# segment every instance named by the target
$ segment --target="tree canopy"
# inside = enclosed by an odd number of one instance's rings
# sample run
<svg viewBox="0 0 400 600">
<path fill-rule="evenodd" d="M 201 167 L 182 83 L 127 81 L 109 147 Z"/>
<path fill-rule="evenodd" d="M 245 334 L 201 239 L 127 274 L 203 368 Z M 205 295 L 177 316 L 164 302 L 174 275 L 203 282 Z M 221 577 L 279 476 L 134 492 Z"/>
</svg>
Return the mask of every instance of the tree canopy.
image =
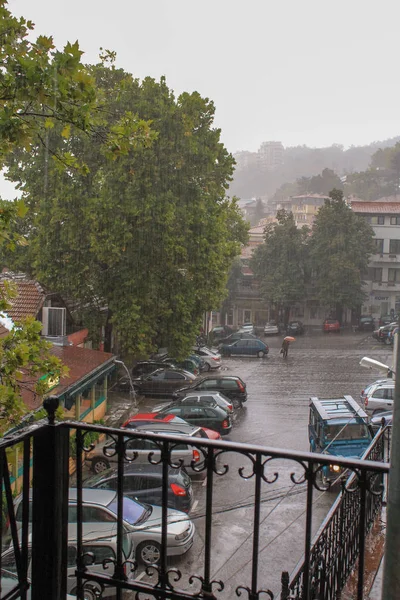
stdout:
<svg viewBox="0 0 400 600">
<path fill-rule="evenodd" d="M 102 99 L 107 128 L 113 131 L 122 114 L 135 114 L 138 122 L 150 124 L 148 143 L 137 144 L 111 162 L 102 141 L 75 129 L 66 139 L 62 127 L 57 125 L 48 132 L 49 144 L 57 155 L 60 147 L 88 169 L 59 169 L 56 161 L 48 160 L 46 149 L 38 143 L 31 152 L 21 150 L 8 159 L 9 177 L 22 186 L 24 199 L 31 210 L 24 232 L 31 244 L 15 259 L 48 286 L 76 299 L 95 326 L 100 307 L 108 306 L 110 319 L 125 350 L 138 354 L 147 354 L 158 346 L 167 345 L 177 356 L 187 350 L 195 337 L 204 311 L 219 306 L 226 292 L 227 275 L 232 261 L 247 238 L 247 227 L 234 200 L 226 198 L 226 190 L 233 173 L 234 160 L 220 141 L 220 130 L 213 128 L 214 104 L 197 93 L 183 93 L 176 99 L 163 78 L 158 82 L 148 77 L 140 82 L 122 70 L 101 64 L 88 68 Z"/>
<path fill-rule="evenodd" d="M 316 294 L 322 305 L 329 306 L 335 311 L 337 319 L 341 320 L 344 307 L 355 308 L 363 303 L 364 298 L 362 274 L 367 270 L 369 257 L 374 251 L 372 228 L 363 218 L 354 213 L 344 200 L 342 190 L 333 190 L 329 194 L 330 198 L 318 212 L 313 227 L 312 235 L 310 239 L 310 255 Z"/>
<path fill-rule="evenodd" d="M 302 230 L 297 227 L 292 213 L 281 209 L 277 214 L 277 223 L 267 225 L 265 229 L 265 242 L 256 248 L 250 261 L 250 265 L 255 275 L 260 282 L 260 291 L 265 300 L 275 305 L 285 312 L 285 317 L 287 321 L 290 308 L 296 303 L 304 300 L 306 288 L 308 246 L 308 230 L 305 226 Z"/>
</svg>

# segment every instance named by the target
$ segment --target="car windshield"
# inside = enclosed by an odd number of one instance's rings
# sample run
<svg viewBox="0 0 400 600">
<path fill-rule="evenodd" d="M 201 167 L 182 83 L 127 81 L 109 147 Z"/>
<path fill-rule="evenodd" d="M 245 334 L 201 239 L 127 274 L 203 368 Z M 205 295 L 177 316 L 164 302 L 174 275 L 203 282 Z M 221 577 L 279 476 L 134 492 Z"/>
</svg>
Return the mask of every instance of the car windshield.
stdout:
<svg viewBox="0 0 400 600">
<path fill-rule="evenodd" d="M 151 507 L 142 504 L 129 498 L 124 497 L 123 502 L 123 519 L 127 522 L 132 525 L 136 525 L 141 523 L 146 520 L 151 513 Z M 117 500 L 115 499 L 108 505 L 108 509 L 117 515 L 118 511 L 117 504 Z"/>
<path fill-rule="evenodd" d="M 325 440 L 329 441 L 348 440 L 355 440 L 366 439 L 370 437 L 369 432 L 367 426 L 363 423 L 353 423 L 347 424 L 326 425 L 324 429 L 324 434 Z"/>
</svg>

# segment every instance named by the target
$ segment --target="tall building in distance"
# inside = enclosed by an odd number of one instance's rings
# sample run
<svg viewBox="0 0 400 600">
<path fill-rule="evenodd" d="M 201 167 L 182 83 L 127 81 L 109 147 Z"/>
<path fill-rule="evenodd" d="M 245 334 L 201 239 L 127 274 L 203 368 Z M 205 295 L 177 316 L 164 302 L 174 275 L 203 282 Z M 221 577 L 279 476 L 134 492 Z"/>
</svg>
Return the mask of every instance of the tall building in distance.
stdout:
<svg viewBox="0 0 400 600">
<path fill-rule="evenodd" d="M 260 165 L 264 168 L 268 170 L 273 170 L 283 164 L 284 160 L 284 147 L 281 141 L 267 141 L 262 143 L 259 149 L 258 154 L 258 158 Z"/>
</svg>

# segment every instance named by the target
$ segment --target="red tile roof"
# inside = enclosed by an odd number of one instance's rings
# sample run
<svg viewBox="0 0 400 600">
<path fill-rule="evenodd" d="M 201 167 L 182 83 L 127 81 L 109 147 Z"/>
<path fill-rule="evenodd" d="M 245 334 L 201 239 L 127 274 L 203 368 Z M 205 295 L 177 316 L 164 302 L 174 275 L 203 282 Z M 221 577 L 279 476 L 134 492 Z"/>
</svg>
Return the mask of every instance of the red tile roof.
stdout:
<svg viewBox="0 0 400 600">
<path fill-rule="evenodd" d="M 11 307 L 7 311 L 7 315 L 14 321 L 19 321 L 24 318 L 29 316 L 36 317 L 44 302 L 46 294 L 39 284 L 34 281 L 22 281 L 8 280 L 15 286 L 17 295 L 10 301 Z M 2 281 L 0 281 L 0 285 L 4 285 Z"/>
<path fill-rule="evenodd" d="M 9 334 L 9 330 L 2 324 L 0 322 L 0 338 L 2 338 Z"/>
<path fill-rule="evenodd" d="M 59 385 L 52 389 L 50 393 L 59 396 L 66 392 L 80 381 L 96 374 L 97 371 L 101 372 L 114 358 L 113 354 L 75 346 L 57 346 L 53 345 L 51 349 L 51 353 L 59 358 L 63 364 L 69 368 L 69 373 L 66 377 L 62 378 Z M 22 389 L 22 398 L 27 407 L 32 410 L 38 408 L 42 402 L 42 398 L 36 395 L 32 389 Z"/>
<path fill-rule="evenodd" d="M 380 201 L 374 202 L 356 201 L 352 201 L 351 206 L 352 210 L 357 213 L 378 214 L 400 214 L 400 202 L 388 202 Z"/>
</svg>

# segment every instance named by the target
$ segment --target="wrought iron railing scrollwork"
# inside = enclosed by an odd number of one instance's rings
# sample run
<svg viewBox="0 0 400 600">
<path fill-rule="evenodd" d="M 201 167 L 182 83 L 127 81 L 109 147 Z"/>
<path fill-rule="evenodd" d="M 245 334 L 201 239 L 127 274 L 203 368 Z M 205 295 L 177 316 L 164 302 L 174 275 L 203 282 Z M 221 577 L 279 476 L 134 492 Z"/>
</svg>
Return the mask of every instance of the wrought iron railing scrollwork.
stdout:
<svg viewBox="0 0 400 600">
<path fill-rule="evenodd" d="M 350 574 L 358 561 L 357 599 L 362 600 L 364 596 L 363 584 L 364 580 L 364 561 L 365 539 L 380 511 L 385 490 L 384 481 L 387 477 L 387 472 L 371 471 L 354 466 L 348 468 L 346 479 L 341 475 L 340 482 L 341 490 L 339 495 L 313 540 L 309 557 L 304 556 L 291 575 L 289 582 L 285 580 L 282 585 L 281 600 L 295 600 L 312 599 L 335 600 L 343 589 Z M 390 450 L 391 426 L 381 429 L 363 456 L 362 460 L 387 463 Z M 305 591 L 307 576 L 309 582 Z"/>
<path fill-rule="evenodd" d="M 381 480 L 388 471 L 388 465 L 381 463 L 384 444 L 377 441 L 365 461 L 355 460 L 246 444 L 111 428 L 77 422 L 64 421 L 59 423 L 40 424 L 11 438 L 0 440 L 0 475 L 3 491 L 2 503 L 6 503 L 10 524 L 11 539 L 15 549 L 17 579 L 15 588 L 24 600 L 30 584 L 28 562 L 28 539 L 31 521 L 36 519 L 30 508 L 30 487 L 40 483 L 38 494 L 44 494 L 46 481 L 33 477 L 29 461 L 39 459 L 46 462 L 43 441 L 49 440 L 49 455 L 59 437 L 65 439 L 75 432 L 74 455 L 76 473 L 77 557 L 75 575 L 77 600 L 83 600 L 88 586 L 101 595 L 112 589 L 117 600 L 122 600 L 123 591 L 130 590 L 132 599 L 143 600 L 149 598 L 178 600 L 232 598 L 231 582 L 221 577 L 214 564 L 213 545 L 214 494 L 216 481 L 228 474 L 252 486 L 252 522 L 247 523 L 251 545 L 249 574 L 235 581 L 233 592 L 237 597 L 252 600 L 274 600 L 273 585 L 265 585 L 265 573 L 260 578 L 261 557 L 264 547 L 262 522 L 262 490 L 285 478 L 290 491 L 294 488 L 305 492 L 305 522 L 303 546 L 305 550 L 305 560 L 290 580 L 284 577 L 286 590 L 292 595 L 280 597 L 308 600 L 316 598 L 333 599 L 335 591 L 342 588 L 348 574 L 354 565 L 368 529 L 381 505 Z M 151 440 L 154 450 L 147 455 L 148 463 L 159 464 L 162 472 L 161 542 L 159 564 L 145 567 L 147 580 L 134 578 L 136 564 L 125 557 L 123 546 L 124 528 L 124 473 L 129 463 L 135 464 L 138 454 L 127 452 L 128 441 L 132 439 Z M 180 466 L 173 450 L 183 442 L 197 450 L 201 460 L 192 463 L 193 470 L 206 475 L 203 540 L 202 555 L 193 573 L 185 574 L 169 565 L 167 553 L 168 504 L 168 467 Z M 115 557 L 103 560 L 103 570 L 94 571 L 87 567 L 91 557 L 85 543 L 84 526 L 84 458 L 93 448 L 91 441 L 94 432 L 107 435 L 114 443 L 107 456 L 114 454 L 113 459 L 117 469 L 116 503 L 117 523 L 117 541 Z M 316 539 L 312 542 L 312 523 L 314 495 L 325 489 L 321 482 L 321 467 L 334 463 L 354 473 L 344 485 L 341 495 Z M 7 448 L 22 442 L 24 448 L 22 492 L 22 523 L 17 523 L 6 457 Z M 51 568 L 56 572 L 55 555 L 61 573 L 66 572 L 66 552 L 46 546 L 37 531 L 33 530 L 32 551 L 42 561 L 45 572 L 48 560 L 53 559 Z M 32 574 L 32 600 L 39 598 L 35 585 L 41 590 L 43 600 L 54 600 L 37 574 Z M 66 458 L 60 449 L 60 459 L 52 463 L 52 469 L 68 469 L 68 452 Z M 59 516 L 54 512 L 52 524 L 42 512 L 43 528 L 51 527 Z M 42 451 L 32 452 L 38 435 L 42 439 Z M 36 465 L 36 473 L 46 469 L 46 464 Z M 51 475 L 55 487 L 60 472 Z M 63 495 L 68 505 L 68 481 Z M 55 535 L 54 544 L 60 543 Z"/>
</svg>

